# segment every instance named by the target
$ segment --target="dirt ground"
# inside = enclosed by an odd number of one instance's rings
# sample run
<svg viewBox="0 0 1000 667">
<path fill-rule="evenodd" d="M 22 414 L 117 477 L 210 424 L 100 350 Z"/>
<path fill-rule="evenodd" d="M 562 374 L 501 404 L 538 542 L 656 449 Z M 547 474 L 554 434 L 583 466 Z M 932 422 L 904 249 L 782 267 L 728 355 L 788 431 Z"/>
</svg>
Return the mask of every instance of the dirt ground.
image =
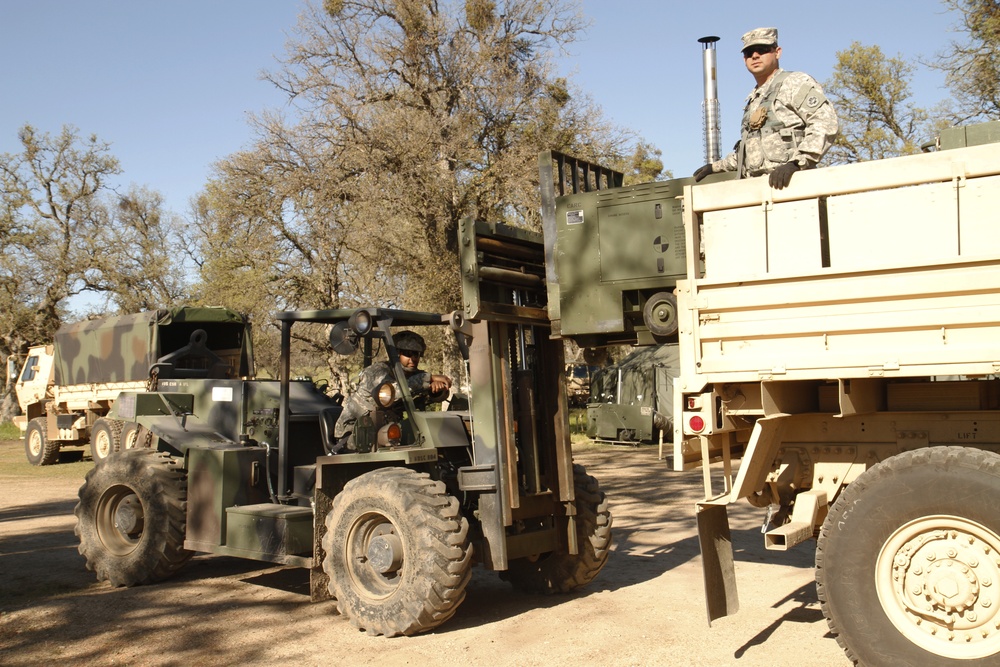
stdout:
<svg viewBox="0 0 1000 667">
<path fill-rule="evenodd" d="M 760 531 L 761 511 L 742 503 L 730 507 L 741 605 L 740 613 L 707 626 L 693 507 L 701 492 L 701 472 L 673 473 L 656 456 L 656 447 L 629 448 L 589 445 L 577 446 L 574 457 L 601 481 L 614 515 L 614 548 L 605 569 L 589 587 L 564 597 L 516 593 L 494 573 L 477 570 L 456 616 L 435 631 L 414 637 L 376 638 L 357 631 L 335 612 L 335 602 L 309 603 L 307 571 L 219 556 L 197 555 L 171 580 L 150 586 L 118 590 L 96 580 L 77 551 L 73 510 L 90 458 L 38 469 L 27 465 L 21 442 L 0 441 L 0 664 L 13 667 L 50 664 L 127 665 L 399 665 L 488 665 L 492 667 L 546 665 L 624 665 L 848 666 L 849 662 L 828 632 L 817 600 L 813 580 L 814 542 L 784 553 L 765 552 Z"/>
</svg>

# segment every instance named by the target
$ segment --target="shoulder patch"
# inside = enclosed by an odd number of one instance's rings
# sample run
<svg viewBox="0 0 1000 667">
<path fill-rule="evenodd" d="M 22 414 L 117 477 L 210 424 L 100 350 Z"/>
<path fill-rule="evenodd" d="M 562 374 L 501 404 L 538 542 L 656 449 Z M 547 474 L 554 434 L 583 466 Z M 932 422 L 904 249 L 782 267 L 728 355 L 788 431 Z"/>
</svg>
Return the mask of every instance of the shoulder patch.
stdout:
<svg viewBox="0 0 1000 667">
<path fill-rule="evenodd" d="M 819 88 L 815 85 L 805 85 L 798 90 L 792 100 L 792 107 L 797 109 L 800 108 L 807 108 L 813 111 L 825 101 L 825 97 Z"/>
</svg>

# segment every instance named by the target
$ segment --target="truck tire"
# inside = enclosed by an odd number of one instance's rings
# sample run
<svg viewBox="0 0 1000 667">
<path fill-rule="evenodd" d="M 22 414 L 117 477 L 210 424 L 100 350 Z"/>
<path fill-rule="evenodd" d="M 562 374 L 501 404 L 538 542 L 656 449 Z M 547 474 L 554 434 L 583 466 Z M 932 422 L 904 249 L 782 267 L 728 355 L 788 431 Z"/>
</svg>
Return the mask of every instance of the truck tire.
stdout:
<svg viewBox="0 0 1000 667">
<path fill-rule="evenodd" d="M 79 553 L 85 557 L 87 569 L 95 572 L 99 581 L 107 580 L 114 586 L 130 586 L 153 583 L 171 577 L 193 554 L 183 548 L 186 526 L 185 508 L 187 476 L 176 460 L 155 450 L 136 449 L 118 453 L 100 462 L 87 473 L 85 482 L 79 492 L 79 501 L 74 510 L 77 520 L 75 531 L 80 540 Z"/>
<path fill-rule="evenodd" d="M 500 573 L 501 578 L 511 583 L 515 588 L 529 592 L 549 594 L 556 593 L 566 593 L 589 583 L 595 578 L 607 561 L 612 540 L 612 518 L 607 500 L 596 479 L 588 474 L 582 465 L 574 464 L 574 481 L 576 504 L 576 528 L 579 553 L 574 555 L 565 550 L 544 554 L 534 558 L 521 558 L 510 561 L 508 570 Z"/>
<path fill-rule="evenodd" d="M 27 459 L 32 465 L 43 466 L 57 463 L 59 459 L 60 442 L 51 442 L 47 437 L 47 426 L 45 418 L 37 418 L 29 421 L 25 434 L 25 447 Z"/>
<path fill-rule="evenodd" d="M 874 667 L 901 665 L 983 667 L 999 664 L 1000 654 L 1000 565 L 995 554 L 1000 553 L 1000 516 L 995 508 L 1000 490 L 1000 455 L 964 447 L 931 447 L 905 452 L 873 466 L 845 489 L 830 510 L 822 528 L 816 551 L 816 576 L 818 597 L 832 633 L 853 663 Z"/>
<path fill-rule="evenodd" d="M 122 421 L 103 418 L 99 418 L 94 424 L 91 430 L 90 445 L 92 460 L 96 463 L 105 459 L 113 452 L 118 450 L 118 445 L 123 425 Z"/>
<path fill-rule="evenodd" d="M 458 501 L 447 493 L 443 482 L 431 480 L 427 474 L 404 468 L 392 467 L 373 471 L 351 480 L 335 498 L 326 520 L 326 532 L 321 543 L 325 552 L 323 568 L 328 577 L 330 593 L 336 598 L 338 610 L 356 627 L 373 635 L 411 635 L 433 629 L 450 618 L 464 599 L 466 586 L 471 577 L 472 548 L 468 539 L 468 521 L 460 514 Z"/>
<path fill-rule="evenodd" d="M 119 450 L 122 451 L 134 449 L 138 446 L 143 447 L 146 443 L 139 443 L 139 438 L 140 424 L 133 422 L 128 422 L 124 424 L 119 441 Z"/>
</svg>

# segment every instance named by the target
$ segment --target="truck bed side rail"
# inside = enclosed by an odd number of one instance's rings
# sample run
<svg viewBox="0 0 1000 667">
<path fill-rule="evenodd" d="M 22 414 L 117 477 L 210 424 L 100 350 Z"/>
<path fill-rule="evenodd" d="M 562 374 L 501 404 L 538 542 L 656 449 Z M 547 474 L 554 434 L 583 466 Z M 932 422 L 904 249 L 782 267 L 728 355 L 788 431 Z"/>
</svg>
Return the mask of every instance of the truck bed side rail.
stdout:
<svg viewBox="0 0 1000 667">
<path fill-rule="evenodd" d="M 988 145 L 803 172 L 783 191 L 770 190 L 765 177 L 686 188 L 686 216 L 688 279 L 678 285 L 684 391 L 697 391 L 707 383 L 849 377 L 900 377 L 991 374 L 1000 370 L 995 342 L 1000 333 L 1000 305 L 994 295 L 1000 290 L 1000 239 L 995 230 L 996 211 L 1000 208 L 1000 144 Z M 697 264 L 703 242 L 704 273 Z"/>
</svg>

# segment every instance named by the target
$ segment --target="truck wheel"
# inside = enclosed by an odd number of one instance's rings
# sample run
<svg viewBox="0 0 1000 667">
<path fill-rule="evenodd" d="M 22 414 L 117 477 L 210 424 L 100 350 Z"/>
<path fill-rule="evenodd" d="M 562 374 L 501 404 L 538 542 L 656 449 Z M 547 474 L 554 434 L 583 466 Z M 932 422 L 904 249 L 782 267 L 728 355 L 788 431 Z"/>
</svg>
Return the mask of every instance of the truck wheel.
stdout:
<svg viewBox="0 0 1000 667">
<path fill-rule="evenodd" d="M 872 467 L 846 488 L 832 506 L 822 528 L 816 551 L 816 576 L 818 596 L 832 633 L 853 662 L 873 667 L 901 665 L 983 667 L 997 664 L 1000 656 L 1000 521 L 995 502 L 1000 492 L 1000 455 L 963 447 L 934 447 L 905 452 Z"/>
<path fill-rule="evenodd" d="M 675 295 L 669 292 L 658 292 L 648 299 L 643 308 L 643 319 L 644 323 L 653 335 L 659 337 L 668 337 L 676 333 L 678 329 L 678 320 L 677 301 Z"/>
<path fill-rule="evenodd" d="M 186 525 L 185 509 L 187 475 L 178 463 L 168 455 L 154 450 L 137 449 L 123 452 L 102 461 L 87 473 L 85 482 L 79 492 L 79 501 L 74 511 L 77 518 L 75 533 L 80 539 L 79 553 L 85 557 L 87 569 L 95 572 L 99 581 L 107 580 L 114 586 L 131 586 L 161 581 L 176 572 L 193 554 L 183 548 Z"/>
<path fill-rule="evenodd" d="M 122 421 L 100 418 L 94 424 L 91 430 L 90 444 L 92 459 L 96 463 L 105 459 L 113 452 L 118 450 L 118 444 L 123 425 Z"/>
<path fill-rule="evenodd" d="M 447 494 L 443 483 L 431 480 L 427 474 L 393 466 L 373 471 L 351 480 L 335 498 L 326 520 L 327 531 L 321 543 L 325 552 L 323 567 L 330 580 L 329 591 L 337 600 L 338 610 L 356 627 L 373 635 L 411 635 L 435 628 L 450 618 L 464 599 L 466 586 L 471 576 L 472 549 L 468 539 L 468 521 L 460 514 L 458 500 Z"/>
<path fill-rule="evenodd" d="M 596 479 L 586 473 L 584 466 L 574 463 L 574 481 L 576 504 L 576 528 L 579 553 L 574 555 L 564 551 L 552 552 L 533 558 L 521 558 L 511 561 L 508 570 L 501 573 L 501 578 L 508 581 L 516 588 L 530 592 L 545 593 L 566 593 L 589 583 L 594 579 L 606 563 L 612 539 L 612 518 L 607 500 Z"/>
<path fill-rule="evenodd" d="M 28 423 L 25 435 L 25 447 L 27 459 L 32 465 L 39 466 L 49 465 L 59 462 L 60 443 L 49 441 L 47 437 L 47 427 L 45 418 L 35 418 Z"/>
<path fill-rule="evenodd" d="M 137 445 L 140 426 L 136 423 L 132 422 L 128 422 L 124 426 L 120 435 L 119 444 L 119 449 L 122 451 L 134 449 Z"/>
</svg>

